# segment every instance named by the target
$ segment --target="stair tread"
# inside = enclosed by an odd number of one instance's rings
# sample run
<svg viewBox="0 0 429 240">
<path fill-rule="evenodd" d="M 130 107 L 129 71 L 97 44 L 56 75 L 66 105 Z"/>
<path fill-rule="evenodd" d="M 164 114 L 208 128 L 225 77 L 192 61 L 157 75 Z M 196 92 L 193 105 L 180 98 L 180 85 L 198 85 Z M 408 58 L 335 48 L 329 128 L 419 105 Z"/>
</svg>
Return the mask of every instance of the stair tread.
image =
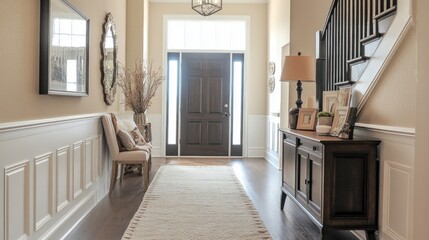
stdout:
<svg viewBox="0 0 429 240">
<path fill-rule="evenodd" d="M 380 13 L 375 16 L 374 17 L 375 20 L 380 20 L 391 15 L 395 14 L 397 10 L 397 7 L 396 6 L 392 6 L 392 7 L 386 10 L 381 13 Z"/>
<path fill-rule="evenodd" d="M 354 65 L 365 61 L 369 58 L 364 56 L 359 56 L 359 57 L 352 59 L 348 60 L 347 63 L 349 65 Z"/>
<path fill-rule="evenodd" d="M 360 43 L 364 45 L 376 40 L 380 39 L 383 35 L 382 33 L 374 33 L 360 40 Z"/>
<path fill-rule="evenodd" d="M 346 81 L 335 83 L 335 86 L 339 86 L 352 85 L 356 83 L 356 81 L 355 81 L 350 80 Z"/>
</svg>

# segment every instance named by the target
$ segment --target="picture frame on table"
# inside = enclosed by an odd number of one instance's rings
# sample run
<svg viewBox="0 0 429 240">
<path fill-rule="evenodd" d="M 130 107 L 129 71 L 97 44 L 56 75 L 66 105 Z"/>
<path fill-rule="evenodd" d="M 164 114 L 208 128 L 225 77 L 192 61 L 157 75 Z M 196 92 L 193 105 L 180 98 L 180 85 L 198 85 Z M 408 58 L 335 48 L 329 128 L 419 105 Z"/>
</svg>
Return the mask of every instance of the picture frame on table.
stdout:
<svg viewBox="0 0 429 240">
<path fill-rule="evenodd" d="M 297 125 L 297 129 L 300 130 L 314 130 L 316 125 L 316 120 L 317 108 L 300 108 L 299 111 Z"/>
<path fill-rule="evenodd" d="M 339 91 L 323 91 L 323 105 L 322 107 L 323 111 L 334 113 L 335 113 L 335 110 L 338 105 L 338 95 Z"/>
<path fill-rule="evenodd" d="M 338 106 L 342 107 L 345 106 L 350 106 L 351 99 L 352 95 L 352 89 L 348 87 L 343 87 L 345 88 L 341 88 L 338 90 L 338 94 L 337 98 Z"/>
<path fill-rule="evenodd" d="M 350 107 L 347 107 L 343 106 L 341 107 L 337 107 L 335 112 L 331 130 L 330 135 L 338 137 L 341 134 L 339 133 L 345 130 L 341 128 L 345 127 L 342 125 L 349 122 L 350 111 Z"/>
</svg>

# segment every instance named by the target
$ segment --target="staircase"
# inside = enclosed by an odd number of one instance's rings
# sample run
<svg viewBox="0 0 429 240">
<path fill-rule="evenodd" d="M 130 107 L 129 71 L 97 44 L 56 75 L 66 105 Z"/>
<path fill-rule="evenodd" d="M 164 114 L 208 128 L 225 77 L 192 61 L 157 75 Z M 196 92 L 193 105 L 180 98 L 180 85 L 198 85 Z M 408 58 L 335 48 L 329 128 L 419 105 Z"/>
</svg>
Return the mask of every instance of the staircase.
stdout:
<svg viewBox="0 0 429 240">
<path fill-rule="evenodd" d="M 317 50 L 316 54 L 317 84 L 317 98 L 321 99 L 323 92 L 337 90 L 341 87 L 351 87 L 358 103 L 358 112 L 361 110 L 385 67 L 411 24 L 411 0 L 334 0 L 331 7 L 323 29 L 316 34 Z M 319 101 L 319 108 L 322 109 L 322 101 Z"/>
</svg>

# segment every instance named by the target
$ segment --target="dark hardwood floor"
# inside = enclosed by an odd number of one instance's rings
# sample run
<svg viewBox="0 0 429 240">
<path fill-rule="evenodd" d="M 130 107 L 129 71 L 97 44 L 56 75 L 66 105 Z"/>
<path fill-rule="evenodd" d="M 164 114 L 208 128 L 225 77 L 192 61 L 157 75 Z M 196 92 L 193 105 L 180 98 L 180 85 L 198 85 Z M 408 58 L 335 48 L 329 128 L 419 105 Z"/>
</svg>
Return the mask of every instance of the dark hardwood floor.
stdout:
<svg viewBox="0 0 429 240">
<path fill-rule="evenodd" d="M 263 159 L 258 159 L 254 158 L 250 159 L 210 159 L 184 158 L 180 159 L 170 158 L 154 158 L 149 180 L 152 180 L 160 166 L 168 164 L 185 165 L 232 165 L 238 178 L 241 182 L 248 195 L 252 200 L 273 239 L 291 240 L 300 239 L 298 240 L 321 239 L 320 231 L 295 204 L 291 201 L 287 199 L 284 211 L 280 211 L 280 194 L 281 172 Z M 106 196 L 77 226 L 69 235 L 66 240 L 110 240 L 121 239 L 122 235 L 140 204 L 144 195 L 143 189 L 142 178 L 136 174 L 130 174 L 125 176 L 122 185 L 118 184 L 111 196 Z M 358 239 L 348 231 L 331 231 L 326 239 Z"/>
</svg>

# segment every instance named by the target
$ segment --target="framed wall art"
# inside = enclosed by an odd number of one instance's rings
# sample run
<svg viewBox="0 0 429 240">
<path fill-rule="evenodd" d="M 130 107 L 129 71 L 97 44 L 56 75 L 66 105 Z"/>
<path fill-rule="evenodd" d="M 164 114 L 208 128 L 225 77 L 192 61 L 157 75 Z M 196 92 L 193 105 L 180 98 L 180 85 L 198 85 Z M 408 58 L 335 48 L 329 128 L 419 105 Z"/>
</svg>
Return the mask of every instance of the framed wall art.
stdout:
<svg viewBox="0 0 429 240">
<path fill-rule="evenodd" d="M 69 2 L 65 0 L 40 0 L 40 40 L 39 93 L 42 94 L 78 96 L 87 96 L 89 89 L 88 77 L 89 59 L 89 19 L 85 15 Z"/>
<path fill-rule="evenodd" d="M 316 119 L 317 109 L 315 108 L 301 108 L 300 107 L 298 116 L 297 129 L 300 130 L 314 130 L 316 125 Z"/>
</svg>

